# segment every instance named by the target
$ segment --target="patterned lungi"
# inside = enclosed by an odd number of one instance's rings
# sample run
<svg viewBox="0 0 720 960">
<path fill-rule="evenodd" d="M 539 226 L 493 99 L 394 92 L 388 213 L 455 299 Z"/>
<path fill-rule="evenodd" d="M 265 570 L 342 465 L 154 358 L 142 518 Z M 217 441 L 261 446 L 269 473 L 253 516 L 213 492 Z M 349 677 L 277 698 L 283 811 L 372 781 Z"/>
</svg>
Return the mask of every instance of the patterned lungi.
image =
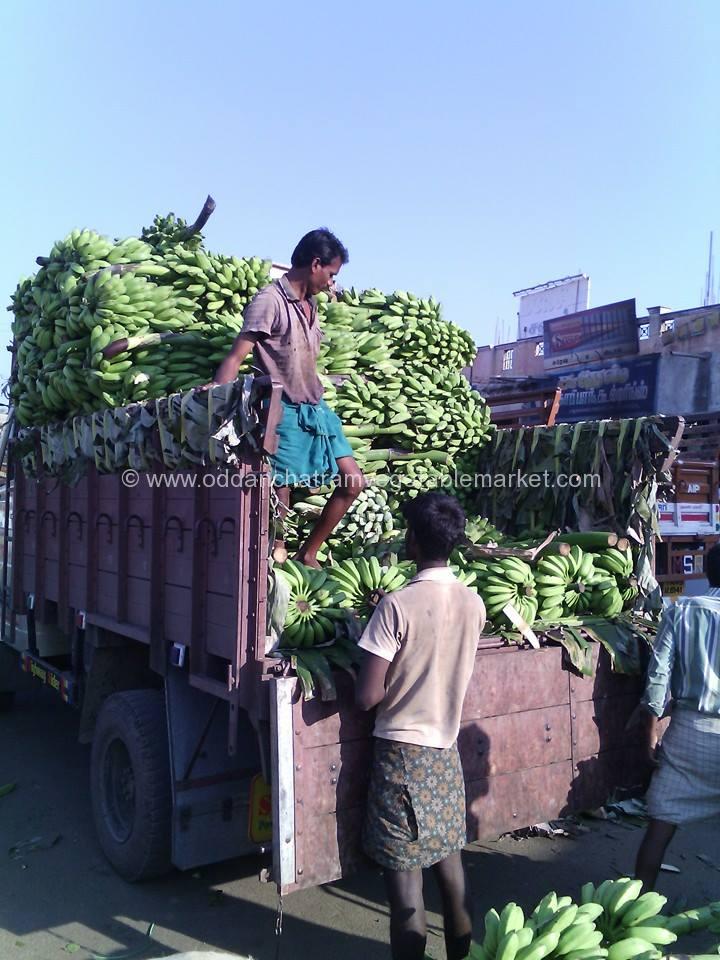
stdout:
<svg viewBox="0 0 720 960">
<path fill-rule="evenodd" d="M 426 868 L 464 847 L 466 843 L 466 818 L 464 780 L 457 746 L 441 749 L 375 738 L 373 761 L 363 835 L 363 848 L 368 856 L 381 866 L 396 871 Z"/>
<path fill-rule="evenodd" d="M 659 750 L 659 768 L 654 772 L 647 796 L 648 811 L 651 818 L 678 825 L 717 816 L 720 812 L 720 718 L 700 714 L 694 711 L 676 708 L 673 713 Z"/>
</svg>

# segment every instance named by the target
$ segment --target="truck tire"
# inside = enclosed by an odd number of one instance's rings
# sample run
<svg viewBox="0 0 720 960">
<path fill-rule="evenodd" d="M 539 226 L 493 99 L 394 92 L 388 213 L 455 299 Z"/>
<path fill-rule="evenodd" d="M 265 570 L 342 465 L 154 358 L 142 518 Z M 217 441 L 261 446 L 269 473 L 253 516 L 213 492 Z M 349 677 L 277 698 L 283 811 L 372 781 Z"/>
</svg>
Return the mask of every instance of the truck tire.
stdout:
<svg viewBox="0 0 720 960">
<path fill-rule="evenodd" d="M 132 882 L 160 876 L 170 869 L 172 806 L 168 739 L 164 695 L 154 690 L 136 690 L 116 693 L 107 698 L 99 713 L 92 746 L 90 773 L 92 810 L 97 833 L 103 852 L 114 868 L 125 879 Z"/>
</svg>

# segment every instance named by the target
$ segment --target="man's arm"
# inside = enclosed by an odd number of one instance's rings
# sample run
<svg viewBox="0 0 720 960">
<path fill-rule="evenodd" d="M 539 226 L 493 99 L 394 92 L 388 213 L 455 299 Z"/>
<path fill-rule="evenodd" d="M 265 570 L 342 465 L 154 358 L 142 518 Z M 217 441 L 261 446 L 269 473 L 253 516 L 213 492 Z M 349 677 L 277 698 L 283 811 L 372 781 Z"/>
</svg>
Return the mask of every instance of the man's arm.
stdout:
<svg viewBox="0 0 720 960">
<path fill-rule="evenodd" d="M 662 717 L 671 694 L 671 683 L 675 654 L 675 619 L 677 612 L 677 607 L 672 607 L 664 613 L 654 644 L 648 668 L 645 692 L 641 702 L 651 714 L 658 718 Z"/>
<path fill-rule="evenodd" d="M 222 384 L 231 382 L 236 379 L 241 365 L 254 348 L 258 335 L 249 333 L 237 336 L 229 353 L 217 369 L 213 384 Z"/>
<path fill-rule="evenodd" d="M 358 646 L 365 651 L 356 685 L 355 696 L 356 705 L 361 709 L 367 711 L 378 705 L 385 697 L 385 687 L 387 672 L 400 647 L 399 639 L 403 632 L 393 594 L 388 594 L 382 598 L 375 609 L 363 634 L 358 642 Z"/>
<path fill-rule="evenodd" d="M 362 711 L 369 711 L 380 703 L 385 695 L 385 682 L 388 669 L 390 665 L 390 661 L 374 654 L 366 652 L 357 680 L 355 694 L 355 703 Z"/>
</svg>

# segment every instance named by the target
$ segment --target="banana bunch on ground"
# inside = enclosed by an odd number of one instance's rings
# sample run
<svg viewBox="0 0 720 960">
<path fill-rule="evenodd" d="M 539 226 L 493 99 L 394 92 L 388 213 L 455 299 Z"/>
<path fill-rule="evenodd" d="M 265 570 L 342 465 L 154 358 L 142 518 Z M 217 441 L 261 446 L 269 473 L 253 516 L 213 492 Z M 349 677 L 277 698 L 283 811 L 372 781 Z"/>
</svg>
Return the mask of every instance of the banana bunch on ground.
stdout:
<svg viewBox="0 0 720 960">
<path fill-rule="evenodd" d="M 290 649 L 311 647 L 328 642 L 335 637 L 335 622 L 344 617 L 342 607 L 345 603 L 346 597 L 336 581 L 331 579 L 326 570 L 311 568 L 289 559 L 285 563 L 274 567 L 277 574 L 285 579 L 290 591 L 290 598 L 281 640 L 282 647 Z"/>
<path fill-rule="evenodd" d="M 639 593 L 634 570 L 632 553 L 630 549 L 622 550 L 615 547 L 609 547 L 593 554 L 593 559 L 596 569 L 605 571 L 615 579 L 616 585 L 622 599 L 623 609 L 628 609 L 632 606 Z"/>
<path fill-rule="evenodd" d="M 526 920 L 521 908 L 515 903 L 508 903 L 500 913 L 492 909 L 485 915 L 485 936 L 481 945 L 472 945 L 469 956 L 473 960 L 542 960 L 546 957 L 566 958 L 570 960 L 599 960 L 607 956 L 607 951 L 601 947 L 602 935 L 593 924 L 593 911 L 585 912 L 571 901 L 570 897 L 559 898 L 553 893 L 545 897 Z"/>
<path fill-rule="evenodd" d="M 361 622 L 366 622 L 372 614 L 383 594 L 391 592 L 405 585 L 410 577 L 409 564 L 382 566 L 376 556 L 360 557 L 344 559 L 328 569 L 328 579 L 332 582 L 334 590 L 343 592 L 345 598 L 339 605 L 344 608 L 351 608 L 358 616 Z"/>
<path fill-rule="evenodd" d="M 655 960 L 663 956 L 662 948 L 675 942 L 679 935 L 710 926 L 716 921 L 720 902 L 670 917 L 659 914 L 667 898 L 652 892 L 641 895 L 641 881 L 623 879 L 606 881 L 597 887 L 590 883 L 583 885 L 580 904 L 574 903 L 569 896 L 560 897 L 554 892 L 547 894 L 527 918 L 517 904 L 509 903 L 499 912 L 493 908 L 485 916 L 483 941 L 470 945 L 469 960 L 596 960 Z"/>
<path fill-rule="evenodd" d="M 581 903 L 598 905 L 603 909 L 595 922 L 602 934 L 604 943 L 608 949 L 608 960 L 630 960 L 637 957 L 645 957 L 650 960 L 663 954 L 658 948 L 676 942 L 677 934 L 671 929 L 670 918 L 661 916 L 660 911 L 666 902 L 666 898 L 654 892 L 642 894 L 642 881 L 626 878 L 617 880 L 606 880 L 596 888 L 592 883 L 585 884 L 581 891 Z"/>
<path fill-rule="evenodd" d="M 538 610 L 538 601 L 532 568 L 522 559 L 515 557 L 508 557 L 495 560 L 488 560 L 476 566 L 477 574 L 476 589 L 484 601 L 488 617 L 497 626 L 514 626 L 503 612 L 504 606 L 511 604 L 530 627 L 534 623 Z"/>
</svg>

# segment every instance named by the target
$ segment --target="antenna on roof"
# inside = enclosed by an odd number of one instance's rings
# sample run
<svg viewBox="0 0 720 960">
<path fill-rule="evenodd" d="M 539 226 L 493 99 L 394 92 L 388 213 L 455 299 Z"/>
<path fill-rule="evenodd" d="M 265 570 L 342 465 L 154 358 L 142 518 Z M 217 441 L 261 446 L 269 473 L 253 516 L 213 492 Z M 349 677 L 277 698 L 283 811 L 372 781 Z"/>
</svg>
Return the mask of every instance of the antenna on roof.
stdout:
<svg viewBox="0 0 720 960">
<path fill-rule="evenodd" d="M 709 247 L 708 268 L 707 270 L 704 296 L 702 305 L 707 306 L 713 303 L 714 299 L 714 271 L 713 248 L 713 231 L 710 232 Z"/>
</svg>

